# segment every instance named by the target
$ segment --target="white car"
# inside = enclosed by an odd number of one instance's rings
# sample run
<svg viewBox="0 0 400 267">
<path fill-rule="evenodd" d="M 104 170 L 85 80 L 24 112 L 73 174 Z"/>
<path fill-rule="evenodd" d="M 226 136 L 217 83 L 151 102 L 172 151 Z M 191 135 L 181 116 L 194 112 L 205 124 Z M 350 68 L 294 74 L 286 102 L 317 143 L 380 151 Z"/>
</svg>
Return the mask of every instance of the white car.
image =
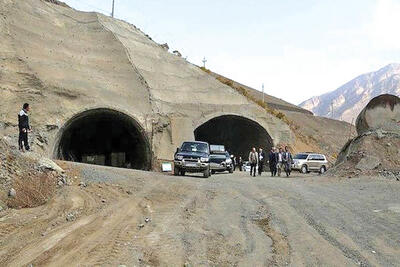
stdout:
<svg viewBox="0 0 400 267">
<path fill-rule="evenodd" d="M 295 155 L 293 159 L 292 169 L 294 170 L 298 170 L 302 173 L 305 174 L 311 172 L 318 172 L 322 174 L 326 172 L 329 163 L 328 162 L 325 155 L 315 153 L 311 153 L 308 152 L 304 153 L 300 153 Z"/>
<path fill-rule="evenodd" d="M 247 162 L 244 162 L 242 167 L 243 171 L 248 172 L 252 171 L 251 170 L 251 167 L 250 162 L 246 161 Z M 258 166 L 256 166 L 256 170 L 258 170 Z"/>
</svg>

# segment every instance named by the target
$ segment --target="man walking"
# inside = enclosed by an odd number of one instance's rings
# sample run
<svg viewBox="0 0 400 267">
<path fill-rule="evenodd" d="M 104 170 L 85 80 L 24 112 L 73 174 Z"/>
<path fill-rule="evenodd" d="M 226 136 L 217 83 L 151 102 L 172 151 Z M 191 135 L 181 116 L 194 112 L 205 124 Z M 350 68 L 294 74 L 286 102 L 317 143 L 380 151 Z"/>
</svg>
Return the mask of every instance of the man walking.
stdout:
<svg viewBox="0 0 400 267">
<path fill-rule="evenodd" d="M 29 124 L 29 119 L 28 112 L 30 111 L 30 107 L 28 103 L 24 103 L 22 110 L 19 112 L 18 116 L 19 136 L 18 142 L 19 148 L 19 150 L 23 152 L 24 150 L 24 146 L 26 151 L 29 151 L 30 149 L 28 141 L 28 133 L 31 132 L 31 128 Z"/>
<path fill-rule="evenodd" d="M 285 150 L 283 158 L 284 164 L 286 175 L 288 177 L 289 177 L 291 173 L 292 163 L 293 160 L 292 155 L 289 150 L 287 146 L 285 146 Z"/>
<path fill-rule="evenodd" d="M 269 166 L 271 174 L 271 178 L 272 177 L 276 176 L 277 172 L 277 156 L 276 149 L 273 147 L 272 147 L 270 152 L 269 153 Z"/>
<path fill-rule="evenodd" d="M 240 173 L 241 172 L 243 167 L 242 164 L 243 166 L 243 161 L 241 156 L 239 156 L 238 164 L 239 168 Z"/>
<path fill-rule="evenodd" d="M 251 167 L 250 170 L 250 176 L 256 177 L 256 169 L 258 161 L 258 155 L 256 149 L 257 148 L 253 148 L 249 155 L 249 162 Z"/>
<path fill-rule="evenodd" d="M 259 164 L 258 165 L 258 173 L 260 177 L 262 174 L 265 162 L 265 153 L 262 148 L 259 148 L 258 159 Z"/>
<path fill-rule="evenodd" d="M 279 148 L 279 152 L 277 154 L 277 171 L 279 178 L 281 175 L 281 174 L 283 166 L 283 149 L 281 148 Z"/>
</svg>

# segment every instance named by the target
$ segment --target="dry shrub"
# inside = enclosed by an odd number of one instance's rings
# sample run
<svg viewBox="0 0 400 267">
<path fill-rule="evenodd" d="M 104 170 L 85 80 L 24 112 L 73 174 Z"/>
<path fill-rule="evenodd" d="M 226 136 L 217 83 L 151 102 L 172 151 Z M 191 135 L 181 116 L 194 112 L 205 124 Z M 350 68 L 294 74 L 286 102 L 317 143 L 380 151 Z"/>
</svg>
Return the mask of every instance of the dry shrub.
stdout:
<svg viewBox="0 0 400 267">
<path fill-rule="evenodd" d="M 224 77 L 220 76 L 219 75 L 216 79 L 222 83 L 226 85 L 235 89 L 233 86 L 233 81 Z"/>
<path fill-rule="evenodd" d="M 16 198 L 9 198 L 7 204 L 11 208 L 30 208 L 39 206 L 44 204 L 55 194 L 56 188 L 56 183 L 57 179 L 50 173 L 30 173 L 25 175 L 19 176 L 14 179 L 13 187 L 16 191 Z"/>
<path fill-rule="evenodd" d="M 232 88 L 242 95 L 246 97 L 249 100 L 255 103 L 261 107 L 267 112 L 272 115 L 285 122 L 286 124 L 291 125 L 291 121 L 287 118 L 285 114 L 269 107 L 266 103 L 254 96 L 250 94 L 249 94 L 248 90 L 247 90 L 241 86 L 236 86 L 233 81 L 227 78 L 220 76 L 219 75 L 216 79 L 222 83 Z"/>
<path fill-rule="evenodd" d="M 265 111 L 281 120 L 290 126 L 293 124 L 286 116 L 285 114 L 269 107 L 266 103 L 256 97 L 252 95 L 244 88 L 241 86 L 233 84 L 235 83 L 230 79 L 226 78 L 222 76 L 217 76 L 216 79 L 220 82 L 232 88 L 245 97 L 249 100 L 255 103 L 264 109 Z M 200 69 L 209 74 L 211 74 L 210 70 L 204 67 L 200 67 Z"/>
<path fill-rule="evenodd" d="M 211 71 L 208 69 L 204 67 L 200 67 L 200 69 L 209 74 L 211 74 Z"/>
<path fill-rule="evenodd" d="M 69 7 L 66 3 L 56 0 L 44 0 L 44 1 L 52 3 L 58 5 L 65 7 Z"/>
</svg>

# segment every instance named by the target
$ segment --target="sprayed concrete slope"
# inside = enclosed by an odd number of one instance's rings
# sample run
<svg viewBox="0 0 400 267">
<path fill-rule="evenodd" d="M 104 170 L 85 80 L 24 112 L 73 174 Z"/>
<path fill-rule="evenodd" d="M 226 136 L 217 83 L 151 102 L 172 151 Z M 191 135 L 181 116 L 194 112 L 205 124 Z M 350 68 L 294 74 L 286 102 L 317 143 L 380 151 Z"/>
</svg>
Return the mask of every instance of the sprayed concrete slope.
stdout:
<svg viewBox="0 0 400 267">
<path fill-rule="evenodd" d="M 34 138 L 46 154 L 52 156 L 56 155 L 59 139 L 67 122 L 84 112 L 99 108 L 114 110 L 127 115 L 137 122 L 138 128 L 151 147 L 153 159 L 170 159 L 175 149 L 183 140 L 194 140 L 194 129 L 213 118 L 225 115 L 234 115 L 246 118 L 263 127 L 271 137 L 274 143 L 292 143 L 293 135 L 288 126 L 280 120 L 268 114 L 232 89 L 224 85 L 185 60 L 167 52 L 133 25 L 95 13 L 78 12 L 72 9 L 37 0 L 18 1 L 1 0 L 0 11 L 1 37 L 0 54 L 2 66 L 0 80 L 2 95 L 0 126 L 4 133 L 15 138 L 16 115 L 23 101 L 33 103 L 32 124 L 36 131 Z"/>
</svg>

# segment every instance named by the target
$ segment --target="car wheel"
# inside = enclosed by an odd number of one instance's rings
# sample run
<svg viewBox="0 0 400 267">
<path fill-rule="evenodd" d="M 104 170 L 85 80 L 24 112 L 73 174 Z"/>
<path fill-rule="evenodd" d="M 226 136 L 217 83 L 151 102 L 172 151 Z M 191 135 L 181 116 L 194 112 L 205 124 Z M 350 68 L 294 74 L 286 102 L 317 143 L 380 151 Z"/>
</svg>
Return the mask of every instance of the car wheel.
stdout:
<svg viewBox="0 0 400 267">
<path fill-rule="evenodd" d="M 179 168 L 175 167 L 174 168 L 174 176 L 179 176 L 180 175 L 180 171 Z"/>
<path fill-rule="evenodd" d="M 182 175 L 180 176 L 185 176 L 185 171 L 183 169 L 180 174 Z"/>
<path fill-rule="evenodd" d="M 203 176 L 204 178 L 208 178 L 210 175 L 210 171 L 211 170 L 207 169 L 203 171 Z"/>
<path fill-rule="evenodd" d="M 307 174 L 308 173 L 308 169 L 306 165 L 303 165 L 301 168 L 301 173 L 303 174 Z"/>
<path fill-rule="evenodd" d="M 214 169 L 213 171 L 212 169 L 211 174 L 214 175 L 215 173 Z"/>
<path fill-rule="evenodd" d="M 230 172 L 232 175 L 233 171 L 233 168 L 230 168 L 229 170 L 229 174 Z"/>
<path fill-rule="evenodd" d="M 324 174 L 326 171 L 326 167 L 324 166 L 323 165 L 320 169 L 320 174 Z"/>
</svg>

